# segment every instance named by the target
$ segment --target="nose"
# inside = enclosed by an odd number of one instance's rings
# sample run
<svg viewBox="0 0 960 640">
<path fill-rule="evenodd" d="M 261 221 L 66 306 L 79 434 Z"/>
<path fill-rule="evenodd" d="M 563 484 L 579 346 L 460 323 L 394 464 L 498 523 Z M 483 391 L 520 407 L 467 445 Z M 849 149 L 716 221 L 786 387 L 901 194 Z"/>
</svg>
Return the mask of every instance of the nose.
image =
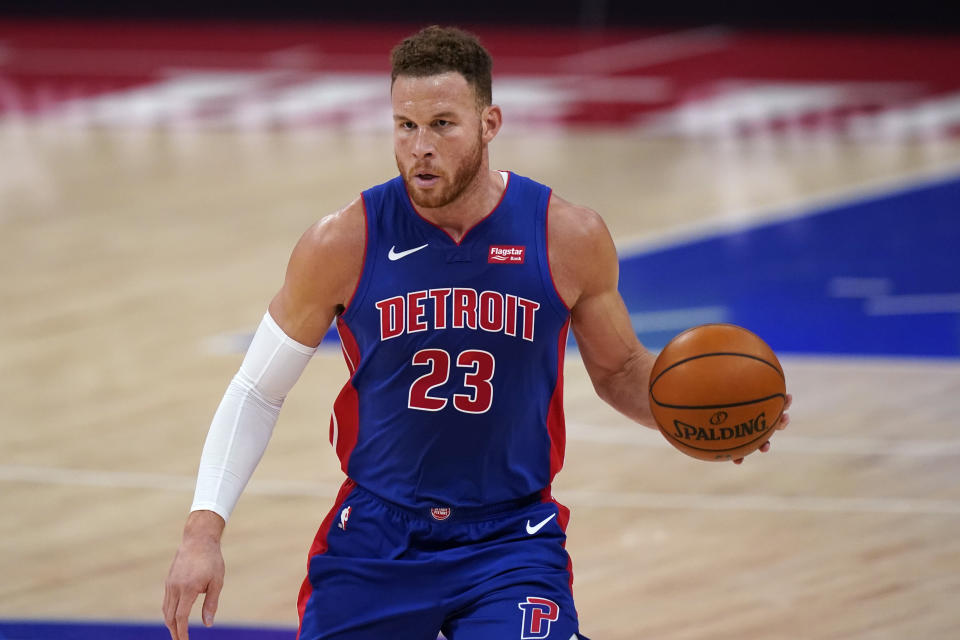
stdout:
<svg viewBox="0 0 960 640">
<path fill-rule="evenodd" d="M 413 153 L 416 158 L 433 158 L 435 151 L 435 147 L 432 133 L 426 127 L 421 127 L 416 130 L 413 142 Z"/>
</svg>

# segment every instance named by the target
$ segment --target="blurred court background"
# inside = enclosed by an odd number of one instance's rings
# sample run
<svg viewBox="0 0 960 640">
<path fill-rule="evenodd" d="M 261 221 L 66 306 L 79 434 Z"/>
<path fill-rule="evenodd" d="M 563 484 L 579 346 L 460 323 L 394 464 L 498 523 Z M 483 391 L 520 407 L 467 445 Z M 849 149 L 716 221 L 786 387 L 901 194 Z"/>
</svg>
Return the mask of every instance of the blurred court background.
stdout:
<svg viewBox="0 0 960 640">
<path fill-rule="evenodd" d="M 491 165 L 536 178 L 604 215 L 621 255 L 621 288 L 638 333 L 653 350 L 695 323 L 732 321 L 760 333 L 781 356 L 790 390 L 797 396 L 791 428 L 775 437 L 771 454 L 751 456 L 742 467 L 697 462 L 674 451 L 659 435 L 629 423 L 595 398 L 572 343 L 566 366 L 567 462 L 553 493 L 574 510 L 568 533 L 582 630 L 595 640 L 765 638 L 960 638 L 960 359 L 960 24 L 951 3 L 775 3 L 491 2 L 449 8 L 417 3 L 213 5 L 38 2 L 0 5 L 0 638 L 162 638 L 161 587 L 191 500 L 195 471 L 208 421 L 284 271 L 289 251 L 306 226 L 395 174 L 390 137 L 388 49 L 400 38 L 435 21 L 476 31 L 495 57 L 494 100 L 505 109 L 505 129 L 491 147 Z M 347 372 L 334 341 L 318 354 L 287 402 L 270 447 L 228 526 L 224 542 L 227 575 L 216 628 L 191 632 L 197 638 L 293 638 L 307 549 L 341 479 L 327 436 L 328 409 Z"/>
</svg>

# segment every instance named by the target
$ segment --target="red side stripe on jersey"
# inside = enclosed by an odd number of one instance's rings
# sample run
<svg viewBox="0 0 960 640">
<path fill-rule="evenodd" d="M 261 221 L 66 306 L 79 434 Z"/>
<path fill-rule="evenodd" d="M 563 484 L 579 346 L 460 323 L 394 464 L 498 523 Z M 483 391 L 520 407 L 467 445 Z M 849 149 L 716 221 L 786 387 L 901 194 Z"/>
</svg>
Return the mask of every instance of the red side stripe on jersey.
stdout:
<svg viewBox="0 0 960 640">
<path fill-rule="evenodd" d="M 348 369 L 351 376 L 355 373 L 360 361 L 361 354 L 359 346 L 355 338 L 347 325 L 342 319 L 342 315 L 337 317 L 337 328 Z"/>
<path fill-rule="evenodd" d="M 565 422 L 563 404 L 563 382 L 565 349 L 570 321 L 569 317 L 559 331 L 558 347 L 557 381 L 550 401 L 546 423 L 551 445 L 550 450 L 550 483 L 563 465 L 565 450 Z"/>
<path fill-rule="evenodd" d="M 350 492 L 356 487 L 356 483 L 348 477 L 340 488 L 333 507 L 322 522 L 308 553 L 308 575 L 303 582 L 298 599 L 299 626 L 296 638 L 299 640 L 302 629 L 303 619 L 307 604 L 312 594 L 313 588 L 309 578 L 309 568 L 312 558 L 326 552 L 328 548 L 328 536 L 333 522 Z"/>
<path fill-rule="evenodd" d="M 349 458 L 357 442 L 359 426 L 359 401 L 358 392 L 349 379 L 340 392 L 334 403 L 330 427 L 330 441 L 334 447 L 344 473 L 348 475 Z M 361 356 L 358 343 L 347 325 L 340 316 L 337 320 L 337 327 L 348 368 L 352 377 L 359 365 Z"/>
<path fill-rule="evenodd" d="M 556 505 L 558 510 L 557 521 L 563 532 L 566 533 L 570 517 L 570 510 L 565 506 L 552 497 L 552 491 L 550 485 L 541 492 L 541 502 L 546 503 L 550 502 Z M 568 553 L 568 559 L 567 570 L 569 577 L 569 586 L 572 595 L 572 590 L 574 579 L 572 563 L 572 559 Z M 565 540 L 563 546 L 565 550 Z"/>
</svg>

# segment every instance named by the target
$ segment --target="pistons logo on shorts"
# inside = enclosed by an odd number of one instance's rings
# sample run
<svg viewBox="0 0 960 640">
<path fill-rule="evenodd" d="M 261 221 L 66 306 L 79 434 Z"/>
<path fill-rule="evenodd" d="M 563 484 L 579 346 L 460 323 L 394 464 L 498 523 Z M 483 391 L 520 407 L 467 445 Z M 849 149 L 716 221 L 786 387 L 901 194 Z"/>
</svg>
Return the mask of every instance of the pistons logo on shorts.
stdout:
<svg viewBox="0 0 960 640">
<path fill-rule="evenodd" d="M 438 521 L 442 521 L 448 519 L 452 512 L 451 508 L 447 507 L 435 507 L 430 510 L 430 512 L 433 518 Z"/>
<path fill-rule="evenodd" d="M 543 640 L 549 636 L 551 623 L 557 621 L 559 617 L 559 606 L 551 600 L 540 597 L 527 597 L 525 601 L 517 604 L 523 613 L 521 640 Z"/>
</svg>

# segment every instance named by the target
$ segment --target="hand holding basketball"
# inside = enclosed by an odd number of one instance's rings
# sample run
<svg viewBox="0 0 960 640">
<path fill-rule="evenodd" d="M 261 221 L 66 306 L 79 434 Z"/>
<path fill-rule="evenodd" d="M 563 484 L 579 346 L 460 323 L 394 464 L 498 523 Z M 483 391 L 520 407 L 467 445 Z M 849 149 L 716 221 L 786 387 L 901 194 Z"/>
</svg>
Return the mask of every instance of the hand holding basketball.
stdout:
<svg viewBox="0 0 960 640">
<path fill-rule="evenodd" d="M 772 430 L 784 428 L 790 419 L 784 414 L 792 399 L 786 392 L 783 372 L 775 353 L 759 337 L 744 328 L 728 324 L 708 324 L 692 328 L 676 336 L 660 353 L 651 371 L 649 394 L 651 411 L 662 433 L 673 446 L 690 456 L 705 460 L 731 460 L 740 464 L 744 456 L 758 449 L 767 451 Z"/>
<path fill-rule="evenodd" d="M 780 420 L 775 426 L 775 430 L 782 430 L 786 428 L 790 421 L 790 417 L 787 412 L 792 404 L 792 394 L 786 393 L 786 400 Z M 770 448 L 770 441 L 768 440 L 758 448 L 762 452 L 767 452 Z M 741 457 L 733 460 L 734 464 L 741 464 L 745 458 Z"/>
</svg>

